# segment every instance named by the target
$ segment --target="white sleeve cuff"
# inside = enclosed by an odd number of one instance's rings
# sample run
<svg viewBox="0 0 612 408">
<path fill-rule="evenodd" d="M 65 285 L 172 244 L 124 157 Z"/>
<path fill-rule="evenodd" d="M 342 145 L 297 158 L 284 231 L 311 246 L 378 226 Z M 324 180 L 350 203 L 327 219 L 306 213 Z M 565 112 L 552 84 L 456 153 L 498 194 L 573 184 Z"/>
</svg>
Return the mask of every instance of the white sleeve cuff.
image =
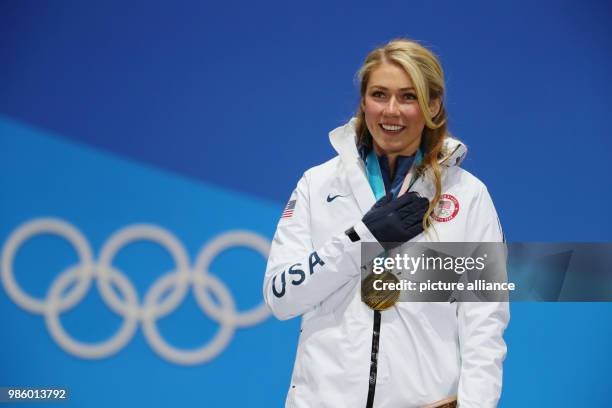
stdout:
<svg viewBox="0 0 612 408">
<path fill-rule="evenodd" d="M 362 221 L 359 221 L 354 227 L 355 232 L 359 235 L 361 243 L 362 242 L 378 242 L 376 239 L 367 227 Z"/>
<path fill-rule="evenodd" d="M 362 259 L 362 251 L 363 249 L 362 244 L 366 243 L 370 245 L 376 245 L 376 251 L 373 247 L 368 247 L 369 254 L 376 253 L 369 258 L 377 256 L 384 251 L 384 249 L 361 220 L 353 228 L 359 237 L 360 241 L 352 242 L 349 237 L 345 234 L 347 252 L 351 255 L 356 265 L 363 265 L 364 262 L 367 263 L 372 259 Z"/>
</svg>

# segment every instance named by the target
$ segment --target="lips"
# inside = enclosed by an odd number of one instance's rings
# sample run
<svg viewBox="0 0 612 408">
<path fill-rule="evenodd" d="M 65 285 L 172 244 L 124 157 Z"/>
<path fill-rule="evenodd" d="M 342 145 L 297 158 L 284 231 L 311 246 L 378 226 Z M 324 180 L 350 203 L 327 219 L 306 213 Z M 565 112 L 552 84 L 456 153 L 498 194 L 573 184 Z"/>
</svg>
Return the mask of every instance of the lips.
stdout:
<svg viewBox="0 0 612 408">
<path fill-rule="evenodd" d="M 387 133 L 398 133 L 404 130 L 406 126 L 403 126 L 395 124 L 379 124 L 380 128 Z"/>
</svg>

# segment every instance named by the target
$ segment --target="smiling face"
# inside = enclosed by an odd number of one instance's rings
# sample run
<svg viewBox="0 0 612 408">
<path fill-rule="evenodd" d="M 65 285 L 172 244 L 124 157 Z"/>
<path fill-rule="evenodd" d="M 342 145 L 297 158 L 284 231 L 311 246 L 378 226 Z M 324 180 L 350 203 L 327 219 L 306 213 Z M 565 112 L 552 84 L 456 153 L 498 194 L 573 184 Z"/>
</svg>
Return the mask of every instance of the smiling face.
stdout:
<svg viewBox="0 0 612 408">
<path fill-rule="evenodd" d="M 398 155 L 409 156 L 415 153 L 421 142 L 421 136 L 426 122 L 417 99 L 416 91 L 409 75 L 399 65 L 384 62 L 371 71 L 366 90 L 361 102 L 367 127 L 373 139 L 373 145 L 377 154 L 386 154 L 392 160 Z"/>
</svg>

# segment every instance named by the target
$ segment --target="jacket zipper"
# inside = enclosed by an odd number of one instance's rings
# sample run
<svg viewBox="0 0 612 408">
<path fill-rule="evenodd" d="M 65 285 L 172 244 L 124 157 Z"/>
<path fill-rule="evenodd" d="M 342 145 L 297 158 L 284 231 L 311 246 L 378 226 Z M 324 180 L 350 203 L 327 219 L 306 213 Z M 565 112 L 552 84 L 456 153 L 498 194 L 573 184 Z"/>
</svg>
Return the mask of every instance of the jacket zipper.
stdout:
<svg viewBox="0 0 612 408">
<path fill-rule="evenodd" d="M 378 353 L 379 349 L 379 343 L 381 323 L 381 312 L 375 309 L 374 313 L 372 342 L 371 355 L 369 379 L 368 394 L 367 399 L 366 408 L 372 408 L 375 394 L 377 374 Z"/>
</svg>

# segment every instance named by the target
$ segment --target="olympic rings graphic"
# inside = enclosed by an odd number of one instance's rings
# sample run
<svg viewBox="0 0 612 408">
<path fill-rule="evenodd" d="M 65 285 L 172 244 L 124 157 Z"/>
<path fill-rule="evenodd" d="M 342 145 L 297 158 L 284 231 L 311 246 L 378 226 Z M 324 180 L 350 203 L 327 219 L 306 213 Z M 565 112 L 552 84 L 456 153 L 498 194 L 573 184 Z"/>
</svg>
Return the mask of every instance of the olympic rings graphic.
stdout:
<svg viewBox="0 0 612 408">
<path fill-rule="evenodd" d="M 45 322 L 51 336 L 65 351 L 81 358 L 96 359 L 106 358 L 116 353 L 132 339 L 139 323 L 143 324 L 143 333 L 148 343 L 157 354 L 171 362 L 184 365 L 194 365 L 212 360 L 222 352 L 231 340 L 236 329 L 255 325 L 267 319 L 270 313 L 263 303 L 253 309 L 241 312 L 237 311 L 233 296 L 223 282 L 209 272 L 208 268 L 216 256 L 230 247 L 246 247 L 254 250 L 267 259 L 270 247 L 269 241 L 257 234 L 246 231 L 231 231 L 220 235 L 202 247 L 192 268 L 187 252 L 173 234 L 159 226 L 148 224 L 136 224 L 125 227 L 114 233 L 102 247 L 98 261 L 94 259 L 93 253 L 85 236 L 75 227 L 63 220 L 54 218 L 38 218 L 21 225 L 8 238 L 1 252 L 1 281 L 9 297 L 24 310 L 44 316 Z M 78 263 L 66 269 L 53 281 L 44 299 L 32 297 L 19 287 L 13 271 L 13 261 L 20 246 L 26 241 L 39 234 L 53 234 L 65 239 L 75 248 L 79 259 Z M 102 299 L 107 306 L 125 319 L 118 331 L 105 341 L 93 344 L 87 344 L 76 340 L 67 333 L 60 321 L 60 315 L 76 306 L 87 294 L 94 280 Z M 185 350 L 170 345 L 161 335 L 156 326 L 156 321 L 174 311 L 183 301 L 191 285 L 197 303 L 204 313 L 220 324 L 220 329 L 209 343 L 195 349 Z M 151 241 L 166 249 L 174 260 L 176 268 L 155 280 L 141 303 L 136 290 L 127 276 L 112 266 L 113 259 L 121 248 L 135 241 Z M 113 291 L 113 286 L 120 292 L 121 298 Z M 171 289 L 160 304 L 159 299 Z M 219 303 L 210 298 L 211 291 Z"/>
</svg>

